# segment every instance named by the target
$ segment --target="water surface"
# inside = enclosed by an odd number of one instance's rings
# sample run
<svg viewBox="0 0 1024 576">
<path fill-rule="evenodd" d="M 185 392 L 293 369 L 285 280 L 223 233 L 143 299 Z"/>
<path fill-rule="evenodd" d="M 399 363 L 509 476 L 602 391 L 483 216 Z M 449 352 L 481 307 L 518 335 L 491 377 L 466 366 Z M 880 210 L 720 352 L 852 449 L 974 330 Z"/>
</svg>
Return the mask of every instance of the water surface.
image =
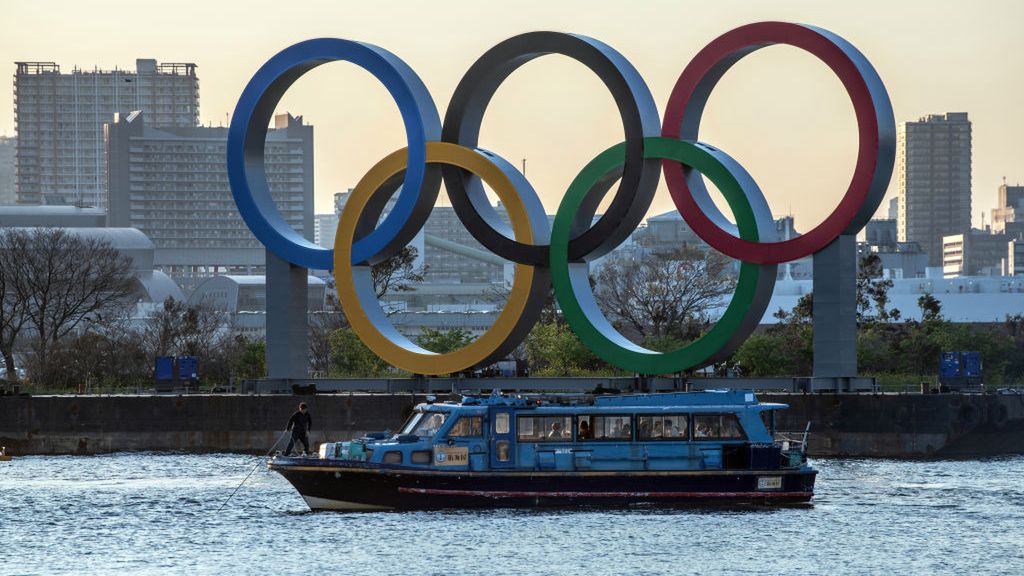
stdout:
<svg viewBox="0 0 1024 576">
<path fill-rule="evenodd" d="M 592 576 L 619 574 L 1024 574 L 1024 457 L 966 461 L 906 462 L 875 460 L 815 460 L 821 472 L 813 505 L 805 507 L 518 511 L 379 513 L 311 513 L 287 482 L 261 465 L 221 512 L 216 511 L 260 459 L 239 455 L 118 454 L 92 457 L 26 457 L 0 464 L 0 574 L 304 574 L 386 574 L 422 576 L 432 574 L 581 574 Z"/>
</svg>

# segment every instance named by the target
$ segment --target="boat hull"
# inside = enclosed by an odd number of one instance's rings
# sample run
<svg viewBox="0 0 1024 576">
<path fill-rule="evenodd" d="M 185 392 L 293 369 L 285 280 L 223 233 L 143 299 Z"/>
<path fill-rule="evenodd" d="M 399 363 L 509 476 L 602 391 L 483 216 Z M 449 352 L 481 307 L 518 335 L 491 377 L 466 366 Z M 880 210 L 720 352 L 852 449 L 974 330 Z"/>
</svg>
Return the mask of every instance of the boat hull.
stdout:
<svg viewBox="0 0 1024 576">
<path fill-rule="evenodd" d="M 407 468 L 357 462 L 277 457 L 270 465 L 293 485 L 312 510 L 394 510 L 460 508 L 591 506 L 680 505 L 711 503 L 797 503 L 809 501 L 812 497 L 816 471 L 809 469 L 795 470 L 595 471 L 558 472 L 554 471 L 445 471 Z"/>
</svg>

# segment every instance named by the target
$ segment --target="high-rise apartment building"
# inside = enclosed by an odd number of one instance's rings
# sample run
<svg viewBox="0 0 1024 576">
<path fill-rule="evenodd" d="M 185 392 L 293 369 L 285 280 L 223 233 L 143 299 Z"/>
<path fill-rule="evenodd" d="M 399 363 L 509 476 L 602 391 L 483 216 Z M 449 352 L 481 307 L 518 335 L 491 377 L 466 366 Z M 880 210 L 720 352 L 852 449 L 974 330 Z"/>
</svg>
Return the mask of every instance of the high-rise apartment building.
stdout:
<svg viewBox="0 0 1024 576">
<path fill-rule="evenodd" d="M 16 190 L 18 203 L 90 206 L 104 206 L 105 200 L 104 124 L 112 122 L 116 113 L 126 114 L 134 110 L 145 110 L 150 125 L 156 127 L 196 127 L 199 119 L 199 87 L 195 63 L 159 63 L 152 59 L 138 59 L 135 71 L 119 70 L 100 70 L 86 71 L 75 68 L 69 73 L 62 73 L 58 65 L 51 62 L 18 62 L 14 83 L 17 160 Z"/>
<path fill-rule="evenodd" d="M 898 176 L 899 180 L 898 233 L 900 242 L 917 242 L 928 254 L 929 266 L 941 266 L 943 262 L 943 236 L 969 233 L 971 226 L 971 125 L 967 113 L 948 113 L 943 115 L 929 115 L 916 122 L 900 123 L 898 133 Z"/>
<path fill-rule="evenodd" d="M 15 174 L 16 140 L 14 137 L 0 137 L 0 205 L 5 205 L 14 204 L 16 200 L 15 185 Z"/>
<path fill-rule="evenodd" d="M 108 226 L 137 228 L 146 234 L 156 246 L 154 266 L 170 275 L 187 294 L 204 278 L 220 274 L 243 275 L 265 274 L 265 250 L 243 222 L 231 194 L 225 165 L 227 128 L 205 127 L 173 128 L 153 128 L 147 125 L 145 112 L 133 112 L 123 117 L 119 115 L 106 129 L 109 196 Z M 268 131 L 265 150 L 265 169 L 271 193 L 282 216 L 297 232 L 313 241 L 313 127 L 302 124 L 302 118 L 285 114 L 276 116 L 274 128 Z"/>
</svg>

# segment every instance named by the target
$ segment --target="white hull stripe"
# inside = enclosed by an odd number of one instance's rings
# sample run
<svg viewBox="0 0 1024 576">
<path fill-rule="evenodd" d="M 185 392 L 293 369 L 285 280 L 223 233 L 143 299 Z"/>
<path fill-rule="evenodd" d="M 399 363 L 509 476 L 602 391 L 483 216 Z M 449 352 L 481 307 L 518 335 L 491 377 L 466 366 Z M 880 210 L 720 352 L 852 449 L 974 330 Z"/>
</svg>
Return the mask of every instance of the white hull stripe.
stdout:
<svg viewBox="0 0 1024 576">
<path fill-rule="evenodd" d="M 335 510 L 358 511 L 376 511 L 391 510 L 392 507 L 337 500 L 303 495 L 303 498 L 311 510 Z"/>
</svg>

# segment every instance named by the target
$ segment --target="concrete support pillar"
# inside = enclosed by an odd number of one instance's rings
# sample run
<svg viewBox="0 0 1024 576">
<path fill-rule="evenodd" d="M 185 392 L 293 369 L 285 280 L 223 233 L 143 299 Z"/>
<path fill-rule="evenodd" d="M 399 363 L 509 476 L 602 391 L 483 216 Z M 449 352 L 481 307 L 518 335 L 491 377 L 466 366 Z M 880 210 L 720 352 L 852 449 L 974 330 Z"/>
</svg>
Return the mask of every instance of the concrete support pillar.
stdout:
<svg viewBox="0 0 1024 576">
<path fill-rule="evenodd" d="M 813 376 L 817 378 L 838 378 L 857 376 L 856 276 L 857 272 L 856 239 L 854 235 L 842 235 L 813 256 L 813 317 L 814 337 Z"/>
<path fill-rule="evenodd" d="M 266 250 L 266 365 L 269 378 L 307 378 L 309 368 L 307 307 L 308 299 L 308 272 L 305 268 L 289 263 Z"/>
</svg>

